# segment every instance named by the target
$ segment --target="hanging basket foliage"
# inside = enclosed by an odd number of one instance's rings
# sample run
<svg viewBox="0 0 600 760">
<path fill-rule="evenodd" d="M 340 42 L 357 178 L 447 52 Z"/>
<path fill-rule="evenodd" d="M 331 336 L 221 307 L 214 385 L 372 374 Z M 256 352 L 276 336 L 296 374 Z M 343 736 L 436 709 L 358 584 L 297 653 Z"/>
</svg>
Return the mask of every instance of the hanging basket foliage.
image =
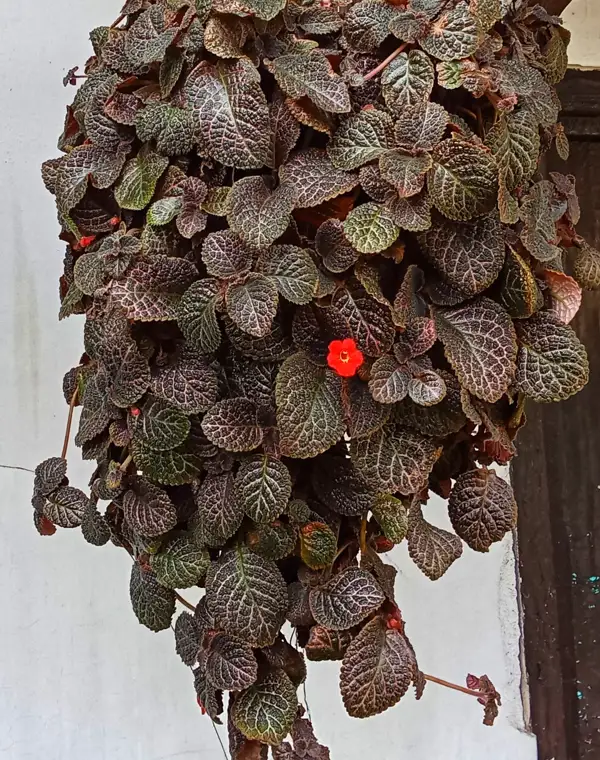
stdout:
<svg viewBox="0 0 600 760">
<path fill-rule="evenodd" d="M 64 83 L 79 85 L 58 144 L 62 155 L 43 164 L 44 185 L 55 196 L 65 253 L 59 318 L 84 314 L 84 355 L 63 378 L 65 401 L 81 410 L 75 441 L 84 459 L 96 461 L 89 497 L 66 480 L 68 431 L 61 456 L 44 461 L 35 471 L 34 522 L 41 535 L 76 526 L 94 546 L 111 542 L 132 555 L 131 603 L 138 620 L 154 632 L 174 626 L 177 654 L 191 668 L 200 708 L 218 723 L 226 707 L 233 760 L 266 758 L 327 760 L 329 753 L 315 738 L 296 697 L 309 661 L 340 660 L 340 693 L 349 715 L 364 719 L 394 706 L 413 684 L 419 698 L 429 677 L 421 671 L 394 593 L 395 570 L 381 556 L 404 541 L 416 566 L 432 581 L 444 575 L 465 549 L 486 552 L 516 525 L 517 509 L 511 488 L 492 468 L 513 458 L 525 400 L 558 402 L 581 390 L 588 378 L 587 354 L 570 326 L 584 290 L 600 286 L 600 255 L 575 233 L 579 212 L 573 176 L 539 174 L 545 151 L 569 151 L 554 87 L 566 74 L 568 33 L 540 7 L 518 9 L 508 0 L 320 0 L 128 0 L 115 24 L 91 31 L 93 54 L 81 75 L 73 68 Z M 500 699 L 489 678 L 469 676 L 463 689 L 484 704 L 486 724 L 493 722 Z M 446 499 L 453 532 L 438 527 L 427 504 L 434 493 Z M 178 590 L 205 589 L 195 607 Z M 191 608 L 176 615 L 176 601 Z"/>
</svg>

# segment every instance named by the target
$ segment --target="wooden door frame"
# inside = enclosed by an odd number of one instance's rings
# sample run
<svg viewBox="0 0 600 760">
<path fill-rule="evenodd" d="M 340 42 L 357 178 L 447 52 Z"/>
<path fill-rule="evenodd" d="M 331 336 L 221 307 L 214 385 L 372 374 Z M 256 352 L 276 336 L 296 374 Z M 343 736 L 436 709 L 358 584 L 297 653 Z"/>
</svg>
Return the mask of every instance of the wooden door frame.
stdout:
<svg viewBox="0 0 600 760">
<path fill-rule="evenodd" d="M 529 683 L 532 727 L 538 739 L 539 760 L 598 760 L 600 756 L 600 292 L 584 294 L 584 304 L 573 324 L 589 353 L 591 369 L 590 384 L 579 394 L 561 404 L 527 406 L 528 422 L 518 439 L 518 456 L 511 467 L 512 480 L 520 510 L 518 532 L 525 658 Z M 600 71 L 571 70 L 558 90 L 564 108 L 561 119 L 571 142 L 571 156 L 566 166 L 552 152 L 546 160 L 546 170 L 577 174 L 583 216 L 577 230 L 592 244 L 600 247 Z"/>
</svg>

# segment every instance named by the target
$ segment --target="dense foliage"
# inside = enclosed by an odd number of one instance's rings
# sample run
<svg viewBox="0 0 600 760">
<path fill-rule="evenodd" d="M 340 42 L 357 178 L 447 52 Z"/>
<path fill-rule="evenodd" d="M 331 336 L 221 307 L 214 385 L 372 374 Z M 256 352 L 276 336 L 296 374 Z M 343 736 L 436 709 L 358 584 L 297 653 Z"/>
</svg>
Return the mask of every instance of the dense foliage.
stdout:
<svg viewBox="0 0 600 760">
<path fill-rule="evenodd" d="M 308 660 L 341 660 L 341 695 L 349 715 L 362 718 L 387 710 L 414 684 L 419 696 L 426 685 L 393 593 L 395 571 L 380 555 L 405 540 L 412 560 L 432 581 L 441 577 L 467 546 L 483 553 L 515 526 L 517 510 L 511 489 L 491 468 L 512 458 L 525 400 L 562 401 L 582 388 L 589 374 L 586 353 L 569 324 L 580 304 L 582 289 L 600 286 L 600 256 L 575 233 L 579 211 L 573 176 L 539 177 L 540 158 L 546 149 L 569 155 L 554 86 L 565 74 L 568 33 L 540 7 L 519 9 L 509 0 L 362 0 L 355 2 L 287 0 L 128 0 L 116 24 L 91 31 L 94 53 L 81 76 L 71 69 L 64 84 L 81 83 L 58 144 L 64 155 L 43 164 L 43 181 L 56 199 L 65 252 L 60 315 L 85 314 L 85 354 L 64 379 L 65 400 L 82 408 L 76 440 L 84 458 L 97 461 L 89 497 L 67 483 L 65 455 L 44 461 L 35 472 L 34 521 L 41 534 L 78 526 L 89 543 L 123 546 L 133 557 L 130 590 L 134 614 L 153 632 L 174 626 L 177 652 L 192 671 L 200 705 L 216 721 L 223 712 L 223 692 L 229 692 L 228 723 L 233 758 L 265 758 L 270 744 L 275 760 L 328 759 L 298 705 L 296 693 Z M 424 508 L 432 492 L 446 498 L 453 533 L 425 519 Z M 500 699 L 487 677 L 467 679 L 492 722 Z M 174 619 L 179 588 L 207 589 L 198 606 Z M 293 628 L 293 647 L 281 632 L 287 620 Z"/>
</svg>

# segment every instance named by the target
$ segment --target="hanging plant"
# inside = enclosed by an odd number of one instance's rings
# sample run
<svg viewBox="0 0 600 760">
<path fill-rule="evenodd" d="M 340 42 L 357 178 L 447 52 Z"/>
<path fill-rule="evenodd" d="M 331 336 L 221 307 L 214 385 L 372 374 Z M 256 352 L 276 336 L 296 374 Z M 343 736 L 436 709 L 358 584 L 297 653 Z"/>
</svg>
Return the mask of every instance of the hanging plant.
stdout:
<svg viewBox="0 0 600 760">
<path fill-rule="evenodd" d="M 391 708 L 413 684 L 419 698 L 429 679 L 474 695 L 483 705 L 485 723 L 493 723 L 500 699 L 489 678 L 469 676 L 465 687 L 446 683 L 421 671 L 394 593 L 395 570 L 381 556 L 402 541 L 419 570 L 436 581 L 468 548 L 484 553 L 516 525 L 517 507 L 510 487 L 492 468 L 511 460 L 525 400 L 560 401 L 581 390 L 588 378 L 587 354 L 569 324 L 579 307 L 582 289 L 600 286 L 600 256 L 575 233 L 579 212 L 573 176 L 539 174 L 540 158 L 547 149 L 569 155 L 554 85 L 566 74 L 568 33 L 540 7 L 519 10 L 508 0 L 362 0 L 348 3 L 323 0 L 128 0 L 116 22 L 91 31 L 94 53 L 81 74 L 71 69 L 64 84 L 80 84 L 58 144 L 63 155 L 44 163 L 43 180 L 55 199 L 66 249 L 59 318 L 83 313 L 85 353 L 62 381 L 70 418 L 62 455 L 39 464 L 35 476 L 34 522 L 41 535 L 79 526 L 88 543 L 120 546 L 132 556 L 131 603 L 140 622 L 155 632 L 174 626 L 177 653 L 191 669 L 201 710 L 219 723 L 226 693 L 232 758 L 287 758 L 329 758 L 299 707 L 296 690 L 306 677 L 305 661 L 341 660 L 340 691 L 349 715 L 362 719 Z M 73 408 L 81 409 L 75 442 L 95 465 L 90 496 L 69 484 L 65 470 Z M 427 504 L 432 493 L 445 498 L 454 533 L 430 523 Z M 192 587 L 205 590 L 196 606 L 178 593 Z"/>
</svg>

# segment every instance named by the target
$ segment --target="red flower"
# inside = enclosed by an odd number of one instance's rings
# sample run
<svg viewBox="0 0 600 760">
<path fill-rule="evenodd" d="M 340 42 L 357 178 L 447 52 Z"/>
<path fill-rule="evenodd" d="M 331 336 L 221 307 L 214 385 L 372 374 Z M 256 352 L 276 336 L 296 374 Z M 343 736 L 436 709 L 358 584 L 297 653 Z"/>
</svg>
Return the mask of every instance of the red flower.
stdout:
<svg viewBox="0 0 600 760">
<path fill-rule="evenodd" d="M 351 337 L 343 340 L 334 340 L 329 345 L 329 353 L 327 359 L 328 365 L 339 375 L 343 377 L 350 377 L 354 376 L 364 360 L 363 354 L 357 347 L 355 342 Z"/>
<path fill-rule="evenodd" d="M 79 246 L 82 248 L 88 247 L 90 245 L 95 241 L 96 237 L 95 235 L 93 236 L 89 236 L 83 237 L 79 239 Z"/>
</svg>

